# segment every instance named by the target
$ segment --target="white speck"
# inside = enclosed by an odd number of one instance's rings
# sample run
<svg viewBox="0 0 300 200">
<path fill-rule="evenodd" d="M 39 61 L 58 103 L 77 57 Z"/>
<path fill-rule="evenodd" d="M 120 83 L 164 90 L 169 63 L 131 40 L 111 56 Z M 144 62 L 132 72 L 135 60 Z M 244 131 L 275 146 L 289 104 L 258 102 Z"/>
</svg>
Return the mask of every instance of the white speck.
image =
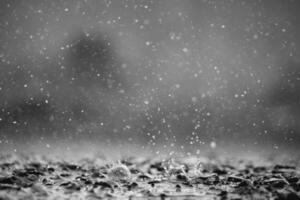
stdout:
<svg viewBox="0 0 300 200">
<path fill-rule="evenodd" d="M 64 11 L 67 12 L 70 10 L 67 8 L 65 8 Z"/>
<path fill-rule="evenodd" d="M 221 25 L 221 28 L 224 28 L 222 29 L 226 28 L 226 25 Z"/>
<path fill-rule="evenodd" d="M 144 102 L 147 106 L 149 103 L 149 101 L 145 100 Z"/>
<path fill-rule="evenodd" d="M 29 86 L 26 84 L 24 84 L 24 88 L 27 88 Z"/>
<path fill-rule="evenodd" d="M 152 42 L 146 41 L 146 45 L 149 46 L 151 43 Z"/>
<path fill-rule="evenodd" d="M 170 35 L 170 39 L 173 40 L 177 39 L 176 38 L 176 34 L 173 32 L 172 32 L 168 35 Z"/>
<path fill-rule="evenodd" d="M 283 27 L 282 32 L 286 32 L 286 28 L 285 30 Z"/>
<path fill-rule="evenodd" d="M 131 126 L 130 125 L 126 125 L 125 128 L 125 129 L 129 129 L 127 130 L 131 129 Z"/>
<path fill-rule="evenodd" d="M 210 144 L 210 146 L 213 150 L 214 149 L 216 148 L 216 142 L 212 141 Z"/>
<path fill-rule="evenodd" d="M 254 34 L 253 37 L 254 39 L 258 39 L 258 35 L 256 34 Z"/>
<path fill-rule="evenodd" d="M 185 54 L 186 53 L 189 51 L 187 48 L 183 48 L 182 50 Z"/>
</svg>

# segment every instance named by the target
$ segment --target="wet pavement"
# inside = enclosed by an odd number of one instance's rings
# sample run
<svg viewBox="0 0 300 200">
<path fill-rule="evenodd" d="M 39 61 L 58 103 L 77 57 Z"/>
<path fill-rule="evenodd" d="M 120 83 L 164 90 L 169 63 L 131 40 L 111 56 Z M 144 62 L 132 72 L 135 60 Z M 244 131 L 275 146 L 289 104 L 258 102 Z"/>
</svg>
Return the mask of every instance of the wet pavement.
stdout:
<svg viewBox="0 0 300 200">
<path fill-rule="evenodd" d="M 198 158 L 194 157 L 182 159 L 161 159 L 139 158 L 133 157 L 114 162 L 97 159 L 83 159 L 75 163 L 41 157 L 33 159 L 30 156 L 2 155 L 0 162 L 0 199 L 112 199 L 218 199 L 222 200 L 229 199 L 278 199 L 295 200 L 300 199 L 300 174 L 298 162 L 282 164 L 256 164 L 252 162 L 240 160 L 217 160 Z"/>
</svg>

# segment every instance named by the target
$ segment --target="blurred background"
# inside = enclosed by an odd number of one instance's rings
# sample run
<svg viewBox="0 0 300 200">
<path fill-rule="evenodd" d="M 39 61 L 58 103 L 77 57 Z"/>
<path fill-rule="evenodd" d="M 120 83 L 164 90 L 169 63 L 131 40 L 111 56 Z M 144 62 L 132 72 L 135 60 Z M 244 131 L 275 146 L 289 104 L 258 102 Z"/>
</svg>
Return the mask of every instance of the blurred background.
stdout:
<svg viewBox="0 0 300 200">
<path fill-rule="evenodd" d="M 117 1 L 97 0 L 0 0 L 0 145 L 2 150 L 21 151 L 35 147 L 51 152 L 59 144 L 72 152 L 72 145 L 82 142 L 100 147 L 104 145 L 136 145 L 154 152 L 164 151 L 172 153 L 176 150 L 198 153 L 206 149 L 239 149 L 243 151 L 254 151 L 267 149 L 273 152 L 299 150 L 300 138 L 300 2 L 296 0 L 159 0 L 123 0 Z"/>
</svg>

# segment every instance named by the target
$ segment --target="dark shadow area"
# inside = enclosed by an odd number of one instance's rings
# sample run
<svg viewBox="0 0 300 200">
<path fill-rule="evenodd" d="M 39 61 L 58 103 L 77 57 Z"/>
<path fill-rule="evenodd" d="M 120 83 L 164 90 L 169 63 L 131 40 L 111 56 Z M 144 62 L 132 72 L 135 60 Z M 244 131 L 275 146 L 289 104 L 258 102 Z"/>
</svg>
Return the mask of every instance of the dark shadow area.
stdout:
<svg viewBox="0 0 300 200">
<path fill-rule="evenodd" d="M 86 89 L 97 86 L 99 90 L 102 89 L 106 92 L 112 91 L 113 92 L 117 89 L 123 88 L 125 83 L 122 77 L 121 65 L 118 57 L 114 51 L 114 47 L 113 40 L 110 39 L 107 34 L 99 33 L 98 32 L 91 35 L 87 36 L 83 33 L 81 33 L 69 42 L 70 47 L 66 53 L 68 76 L 74 83 L 75 86 L 82 87 Z"/>
</svg>

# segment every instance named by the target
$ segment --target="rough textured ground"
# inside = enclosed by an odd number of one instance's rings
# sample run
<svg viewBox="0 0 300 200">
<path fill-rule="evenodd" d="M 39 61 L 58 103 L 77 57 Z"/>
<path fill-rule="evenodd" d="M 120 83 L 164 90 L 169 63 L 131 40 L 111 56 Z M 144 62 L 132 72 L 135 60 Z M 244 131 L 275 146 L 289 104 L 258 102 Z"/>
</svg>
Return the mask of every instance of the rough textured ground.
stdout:
<svg viewBox="0 0 300 200">
<path fill-rule="evenodd" d="M 34 158 L 26 156 L 6 155 L 2 155 L 0 159 L 0 199 L 104 199 L 108 198 L 125 199 L 145 199 L 151 197 L 151 199 L 284 199 L 295 200 L 300 199 L 300 171 L 297 163 L 290 163 L 282 164 L 268 163 L 261 164 L 240 160 L 225 160 L 197 158 L 193 157 L 182 159 L 167 159 L 127 158 L 117 162 L 108 162 L 99 158 L 91 159 L 83 159 L 75 163 L 51 160 L 45 157 Z"/>
</svg>

